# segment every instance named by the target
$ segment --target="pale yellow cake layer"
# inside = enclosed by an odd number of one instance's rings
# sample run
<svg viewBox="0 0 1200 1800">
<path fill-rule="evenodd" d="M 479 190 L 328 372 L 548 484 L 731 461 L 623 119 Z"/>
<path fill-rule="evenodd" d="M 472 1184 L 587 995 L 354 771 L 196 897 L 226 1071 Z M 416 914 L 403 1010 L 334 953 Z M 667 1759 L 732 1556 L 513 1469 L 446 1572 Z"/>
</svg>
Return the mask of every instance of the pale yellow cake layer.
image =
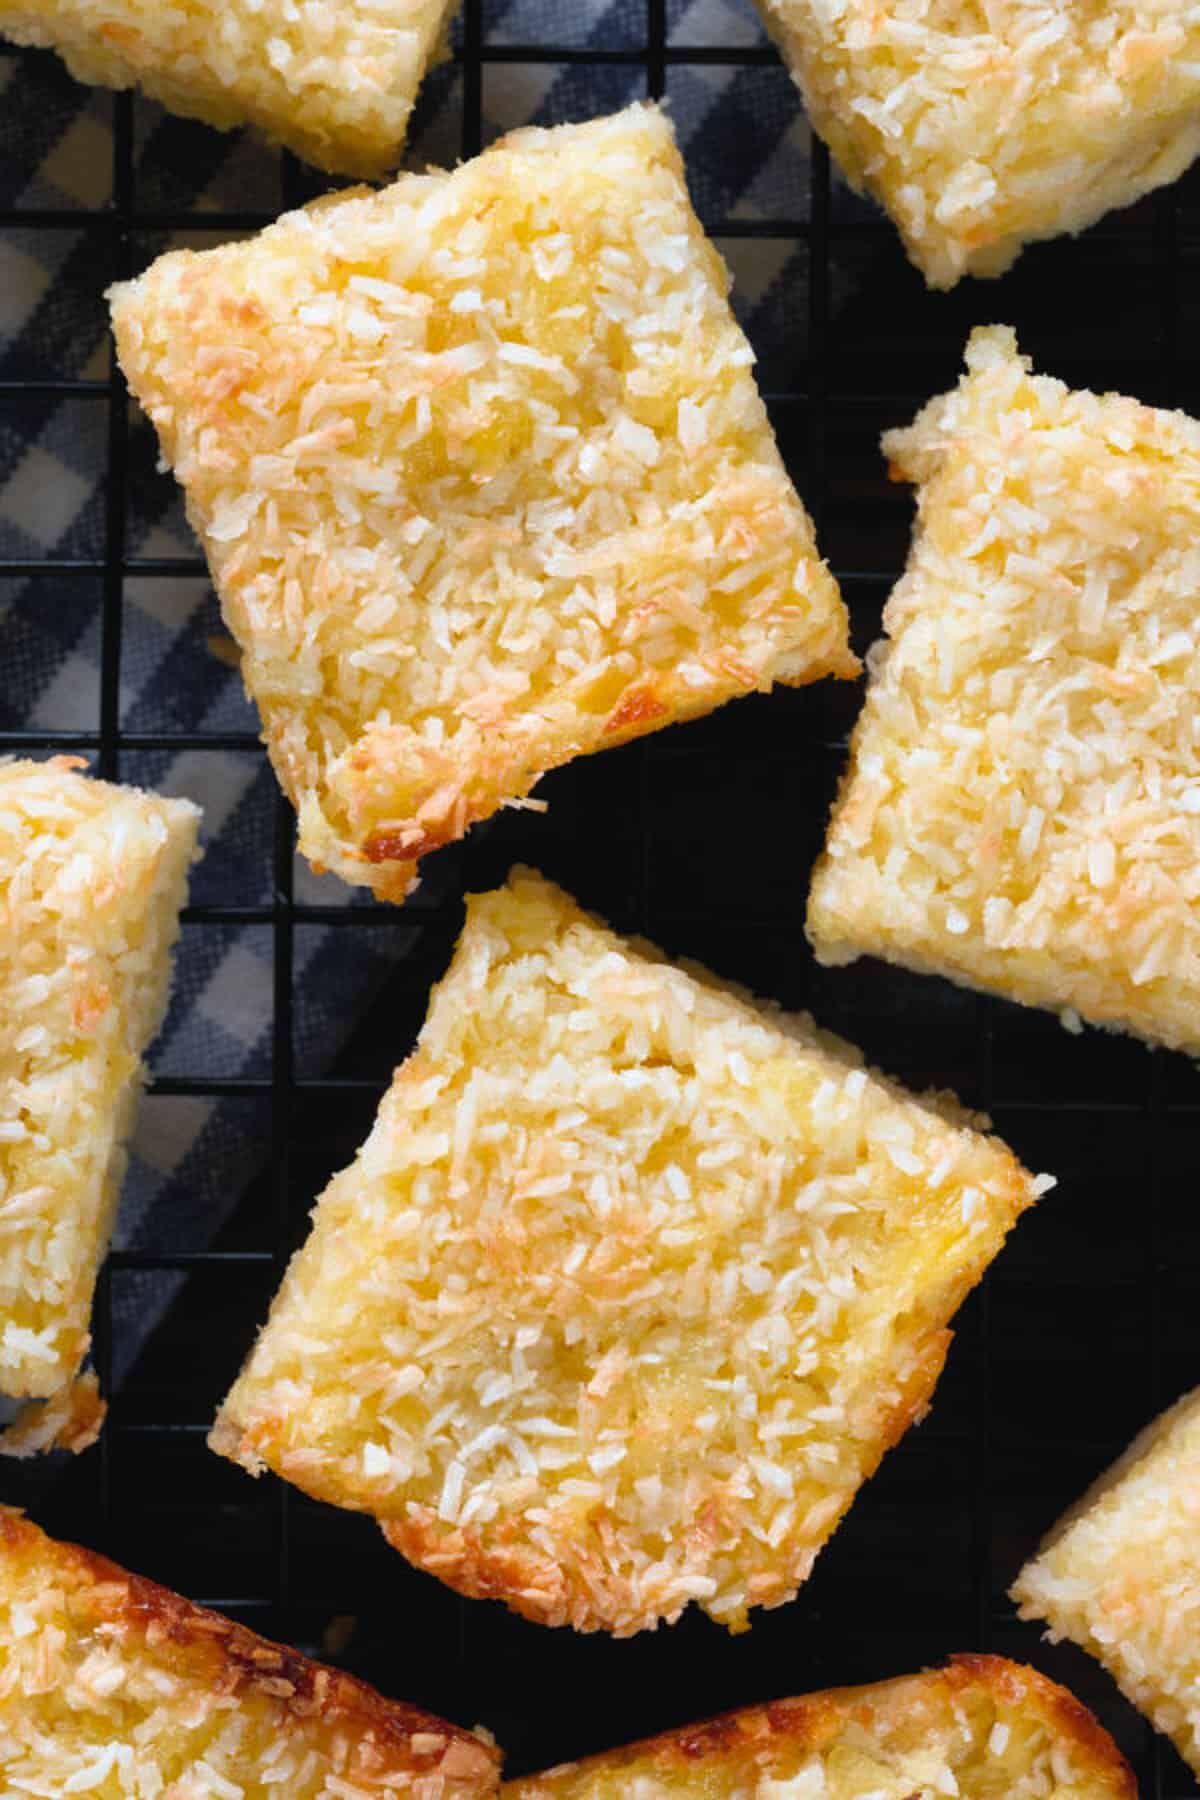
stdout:
<svg viewBox="0 0 1200 1800">
<path fill-rule="evenodd" d="M 81 1548 L 49 1539 L 33 1524 L 6 1508 L 0 1511 L 0 1774 L 6 1796 L 57 1798 L 83 1793 L 97 1800 L 384 1800 L 475 1800 L 497 1788 L 498 1756 L 470 1734 L 407 1705 L 386 1700 L 364 1684 L 265 1639 Z"/>
<path fill-rule="evenodd" d="M 821 961 L 840 964 L 866 952 L 986 988 L 1008 997 L 1200 1053 L 1200 612 L 1200 424 L 1117 395 L 1097 396 L 1030 373 L 1010 331 L 993 327 L 973 334 L 961 385 L 883 441 L 896 476 L 918 484 L 918 523 L 906 571 L 884 611 L 885 640 L 872 652 L 869 690 L 809 901 L 808 930 Z"/>
<path fill-rule="evenodd" d="M 690 1599 L 735 1629 L 751 1607 L 789 1600 L 883 1452 L 925 1411 L 949 1344 L 947 1322 L 1041 1187 L 1001 1144 L 867 1072 L 850 1048 L 617 937 L 541 878 L 519 872 L 504 890 L 474 898 L 450 972 L 436 990 L 415 1054 L 402 1066 L 356 1161 L 333 1180 L 213 1434 L 213 1447 L 257 1472 L 266 1465 L 318 1498 L 373 1513 L 396 1548 L 464 1593 L 497 1597 L 539 1622 L 629 1633 L 677 1616 Z"/>
<path fill-rule="evenodd" d="M 166 1003 L 172 949 L 200 818 L 195 806 L 90 779 L 76 772 L 73 758 L 0 762 L 0 1152 L 0 1394 L 45 1397 L 70 1383 L 87 1349 L 93 1288 L 114 1217 L 128 1134 L 141 1081 L 143 1052 L 159 1027 Z"/>
<path fill-rule="evenodd" d="M 504 1800 L 936 1800 L 1137 1800 L 1136 1780 L 1108 1734 L 1073 1696 L 1032 1669 L 994 1656 L 956 1656 L 945 1668 L 859 1688 L 830 1690 L 750 1708 L 504 1785 Z"/>
<path fill-rule="evenodd" d="M 545 769 L 773 684 L 855 673 L 844 608 L 782 462 L 752 374 L 753 355 L 727 304 L 728 275 L 691 209 L 671 128 L 658 110 L 642 106 L 584 125 L 518 132 L 452 173 L 405 177 L 379 195 L 351 194 L 284 218 L 256 239 L 203 254 L 172 253 L 111 295 L 119 353 L 132 387 L 154 421 L 203 543 L 276 769 L 300 816 L 301 848 L 314 863 L 396 899 L 413 885 L 418 857 L 530 790 Z"/>
<path fill-rule="evenodd" d="M 1131 1700 L 1173 1741 L 1184 1759 L 1200 1774 L 1200 1392 L 1196 1390 L 1147 1427 L 1119 1460 L 1054 1528 L 1037 1554 L 1022 1570 L 1011 1592 L 1023 1618 L 1045 1620 L 1052 1639 L 1069 1638 L 1098 1658 Z"/>
<path fill-rule="evenodd" d="M 373 179 L 393 171 L 399 159 L 412 106 L 428 61 L 437 50 L 448 11 L 448 0 L 0 0 L 0 34 L 19 43 L 58 51 L 77 80 L 114 88 L 137 87 L 172 110 L 222 128 L 253 124 L 321 169 Z"/>
<path fill-rule="evenodd" d="M 951 287 L 964 273 L 985 276 L 1002 273 L 1029 241 L 1081 231 L 1103 215 L 1177 178 L 1200 151 L 1200 11 L 1172 0 L 1074 0 L 1063 6 L 1045 0 L 758 0 L 815 124 L 854 186 L 869 191 L 891 213 L 911 258 L 933 287 Z"/>
</svg>

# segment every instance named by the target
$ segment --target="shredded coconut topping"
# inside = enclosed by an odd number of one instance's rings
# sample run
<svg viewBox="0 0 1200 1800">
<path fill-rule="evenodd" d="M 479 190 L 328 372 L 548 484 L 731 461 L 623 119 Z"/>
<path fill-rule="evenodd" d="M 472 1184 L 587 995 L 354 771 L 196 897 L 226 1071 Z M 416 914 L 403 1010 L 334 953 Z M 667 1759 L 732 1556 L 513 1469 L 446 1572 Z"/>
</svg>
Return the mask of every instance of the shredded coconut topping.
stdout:
<svg viewBox="0 0 1200 1800">
<path fill-rule="evenodd" d="M 472 1800 L 497 1791 L 498 1755 L 475 1737 L 414 1708 L 385 1700 L 365 1685 L 270 1642 L 86 1551 L 54 1542 L 14 1512 L 0 1508 L 0 1784 L 5 1795 L 40 1800 L 84 1793 L 102 1800 L 356 1800 L 404 1794 L 412 1800 Z"/>
<path fill-rule="evenodd" d="M 856 673 L 844 608 L 782 462 L 751 372 L 752 354 L 727 305 L 727 274 L 689 206 L 680 158 L 664 116 L 644 105 L 587 125 L 518 132 L 452 173 L 406 176 L 381 194 L 351 193 L 284 218 L 255 239 L 202 254 L 175 252 L 111 295 L 120 358 L 187 495 L 280 779 L 299 810 L 301 848 L 314 862 L 393 899 L 410 889 L 419 857 L 529 790 L 548 768 L 772 684 Z"/>
<path fill-rule="evenodd" d="M 136 86 L 174 111 L 224 129 L 251 122 L 319 168 L 372 179 L 393 170 L 398 160 L 417 89 L 450 10 L 446 0 L 0 0 L 0 33 L 20 43 L 57 50 L 77 80 L 117 88 Z"/>
<path fill-rule="evenodd" d="M 194 805 L 88 779 L 75 772 L 75 759 L 57 758 L 44 762 L 0 761 L 0 1001 L 5 1025 L 0 1041 L 0 1393 L 44 1398 L 69 1388 L 89 1344 L 89 1319 L 97 1266 L 106 1246 L 124 1166 L 124 1147 L 141 1081 L 141 1055 L 157 1030 L 166 1005 L 170 958 L 200 817 Z M 64 1425 L 73 1406 L 60 1407 Z"/>
<path fill-rule="evenodd" d="M 1195 599 L 1200 587 L 1200 424 L 1117 395 L 1097 396 L 1030 373 L 1010 331 L 997 327 L 973 333 L 960 388 L 928 405 L 912 426 L 883 440 L 897 476 L 919 483 L 919 523 L 907 570 L 885 609 L 886 641 L 871 654 L 872 680 L 810 900 L 808 928 L 821 961 L 839 963 L 870 952 L 1060 1011 L 1069 1026 L 1083 1018 L 1196 1052 L 1200 1049 L 1200 796 L 1200 622 Z"/>
<path fill-rule="evenodd" d="M 947 1351 L 946 1323 L 1033 1195 L 1032 1182 L 1004 1147 L 862 1070 L 849 1048 L 622 941 L 538 877 L 518 873 L 507 888 L 475 899 L 450 972 L 435 993 L 417 1052 L 400 1070 L 357 1161 L 334 1179 L 213 1434 L 213 1447 L 257 1471 L 266 1465 L 318 1497 L 374 1513 L 397 1548 L 465 1593 L 498 1595 L 533 1619 L 625 1634 L 677 1616 L 690 1599 L 734 1628 L 752 1607 L 788 1600 L 882 1453 L 925 1408 Z"/>
<path fill-rule="evenodd" d="M 1200 1774 L 1200 1526 L 1196 1507 L 1200 1488 L 1200 1391 L 1192 1392 L 1152 1423 L 1051 1532 L 1036 1557 L 1022 1570 L 1012 1590 L 1022 1618 L 1046 1620 L 1052 1640 L 1068 1637 L 1095 1656 L 1156 1726 L 1172 1738 L 1183 1758 Z"/>
<path fill-rule="evenodd" d="M 892 215 L 913 261 L 934 287 L 949 287 L 964 274 L 1000 275 L 1029 241 L 1082 230 L 1105 213 L 1177 178 L 1200 151 L 1200 7 L 1190 0 L 1036 0 L 758 0 L 816 125 L 854 187 L 868 189 Z"/>
<path fill-rule="evenodd" d="M 1136 1783 L 1111 1738 L 1072 1696 L 1032 1670 L 993 1656 L 956 1657 L 946 1668 L 863 1688 L 828 1691 L 735 1713 L 505 1785 L 505 1800 L 676 1800 L 703 1794 L 706 1800 L 943 1800 L 1136 1800 Z"/>
</svg>

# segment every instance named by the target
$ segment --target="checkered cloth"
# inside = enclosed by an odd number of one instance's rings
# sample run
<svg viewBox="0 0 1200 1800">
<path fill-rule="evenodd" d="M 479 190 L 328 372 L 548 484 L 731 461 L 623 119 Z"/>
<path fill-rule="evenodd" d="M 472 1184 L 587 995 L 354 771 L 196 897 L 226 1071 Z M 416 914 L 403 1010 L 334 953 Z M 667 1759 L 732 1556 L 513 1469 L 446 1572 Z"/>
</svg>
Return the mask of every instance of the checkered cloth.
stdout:
<svg viewBox="0 0 1200 1800">
<path fill-rule="evenodd" d="M 0 229 L 0 383 L 105 380 L 110 353 L 102 291 L 112 275 L 112 233 L 77 216 L 102 210 L 112 197 L 113 97 L 75 85 L 51 55 L 0 53 L 0 210 L 71 214 L 70 222 Z M 671 65 L 667 92 L 702 218 L 797 219 L 807 206 L 808 135 L 791 85 L 780 66 Z M 105 467 L 108 412 L 103 395 L 8 387 L 0 400 L 0 560 L 102 559 L 106 543 Z M 243 1102 L 158 1094 L 142 1104 L 120 1216 L 118 1246 L 160 1252 L 203 1247 L 230 1211 L 264 1156 L 263 1111 Z M 121 731 L 134 734 L 254 732 L 256 724 L 229 656 L 212 592 L 201 577 L 133 577 L 126 582 L 121 665 Z M 96 729 L 99 718 L 101 577 L 91 574 L 0 574 L 0 731 Z M 266 1076 L 271 1068 L 271 927 L 194 923 L 183 934 L 169 1016 L 152 1058 L 157 1076 Z M 215 210 L 275 214 L 282 204 L 281 159 L 249 135 L 222 135 L 136 100 L 135 161 L 136 267 L 174 244 L 220 241 L 204 219 Z M 271 900 L 274 781 L 262 754 L 210 749 L 150 752 L 122 750 L 120 777 L 203 804 L 205 857 L 191 885 L 196 904 L 260 905 Z M 308 1073 L 329 1069 L 366 1003 L 411 942 L 404 930 L 366 932 L 308 925 L 296 933 L 295 1059 Z M 645 92 L 645 71 L 636 64 L 484 64 L 484 140 L 523 122 L 550 124 L 612 111 Z M 764 388 L 794 385 L 802 353 L 803 255 L 795 237 L 718 240 L 735 272 L 737 307 L 759 353 Z M 484 24 L 488 43 L 627 49 L 645 41 L 643 0 L 492 0 Z M 174 484 L 155 469 L 155 447 L 145 421 L 132 421 L 126 554 L 139 560 L 196 556 Z M 407 166 L 454 162 L 461 149 L 461 69 L 450 61 L 427 80 L 413 123 Z M 763 41 L 749 0 L 671 0 L 670 41 L 738 47 Z M 119 1382 L 173 1291 L 171 1276 L 123 1278 L 114 1320 L 114 1382 Z M 361 898 L 296 866 L 296 898 L 350 906 Z M 154 220 L 184 213 L 195 228 L 171 237 Z"/>
</svg>

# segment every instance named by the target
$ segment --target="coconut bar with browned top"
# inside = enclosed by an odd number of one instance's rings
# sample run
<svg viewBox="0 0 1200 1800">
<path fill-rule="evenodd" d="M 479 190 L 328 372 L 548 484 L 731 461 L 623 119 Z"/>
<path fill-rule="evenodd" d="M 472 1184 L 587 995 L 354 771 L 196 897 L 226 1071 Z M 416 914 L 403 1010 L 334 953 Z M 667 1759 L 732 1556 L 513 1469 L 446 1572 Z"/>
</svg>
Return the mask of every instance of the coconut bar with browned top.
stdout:
<svg viewBox="0 0 1200 1800">
<path fill-rule="evenodd" d="M 497 1597 L 537 1622 L 627 1634 L 677 1617 L 690 1600 L 735 1630 L 753 1608 L 788 1601 L 883 1453 L 925 1412 L 949 1347 L 948 1321 L 1043 1186 L 949 1106 L 922 1104 L 865 1068 L 849 1047 L 612 933 L 542 879 L 520 873 L 503 890 L 474 899 L 451 969 L 435 993 L 416 1053 L 400 1068 L 358 1159 L 334 1179 L 215 1427 L 212 1446 L 257 1473 L 267 1466 L 318 1498 L 372 1513 L 405 1556 L 466 1594 Z"/>
<path fill-rule="evenodd" d="M 753 355 L 726 302 L 727 274 L 691 209 L 669 124 L 655 108 L 640 106 L 591 124 L 518 132 L 452 173 L 406 176 L 382 194 L 349 194 L 286 217 L 255 239 L 202 254 L 171 253 L 111 296 L 120 358 L 186 493 L 280 780 L 299 812 L 301 848 L 312 862 L 397 900 L 414 884 L 419 858 L 507 803 L 520 803 L 546 769 L 760 689 L 856 672 L 844 608 L 783 465 L 751 371 Z"/>
<path fill-rule="evenodd" d="M 836 965 L 869 953 L 1057 1012 L 1076 1030 L 1080 1018 L 1200 1053 L 1200 569 L 1200 423 L 1115 394 L 1099 396 L 1032 373 L 1010 330 L 993 327 L 973 334 L 961 384 L 883 440 L 896 477 L 917 483 L 919 516 L 908 565 L 884 612 L 885 641 L 871 654 L 871 682 L 809 900 L 808 931 L 820 960 Z"/>
<path fill-rule="evenodd" d="M 497 1791 L 499 1756 L 475 1736 L 411 1706 L 388 1700 L 345 1673 L 317 1664 L 86 1550 L 53 1540 L 8 1508 L 0 1508 L 0 1777 L 5 1796 L 95 1795 L 98 1800 L 280 1800 L 478 1800 Z"/>
<path fill-rule="evenodd" d="M 1002 273 L 1030 241 L 1081 231 L 1108 213 L 1179 177 L 1200 151 L 1200 13 L 1173 0 L 915 0 L 757 0 L 814 122 L 852 184 L 871 193 L 891 214 L 910 257 L 933 287 L 948 288 L 964 274 L 987 276 Z"/>
</svg>

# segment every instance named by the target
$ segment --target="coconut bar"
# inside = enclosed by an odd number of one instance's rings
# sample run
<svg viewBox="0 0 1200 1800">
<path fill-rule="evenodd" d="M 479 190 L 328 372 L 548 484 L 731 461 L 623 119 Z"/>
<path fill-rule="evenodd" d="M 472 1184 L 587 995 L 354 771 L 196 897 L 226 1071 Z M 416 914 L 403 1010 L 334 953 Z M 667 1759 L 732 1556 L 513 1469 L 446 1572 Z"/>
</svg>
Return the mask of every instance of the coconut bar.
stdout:
<svg viewBox="0 0 1200 1800">
<path fill-rule="evenodd" d="M 761 11 L 802 94 L 809 117 L 854 187 L 871 193 L 892 216 L 910 257 L 933 287 L 948 288 L 963 275 L 995 276 L 1009 267 L 1027 242 L 1084 230 L 1102 216 L 1179 177 L 1200 151 L 1200 18 L 1193 10 L 1155 0 L 1090 0 L 1063 8 L 1035 0 L 777 0 L 759 0 Z"/>
<path fill-rule="evenodd" d="M 688 1800 L 914 1800 L 955 1795 L 964 1800 L 1137 1800 L 1135 1777 L 1108 1734 L 1071 1694 L 1030 1668 L 991 1655 L 957 1656 L 944 1668 L 863 1687 L 825 1691 L 745 1709 L 504 1785 L 503 1800 Z"/>
<path fill-rule="evenodd" d="M 18 43 L 58 51 L 77 80 L 119 89 L 136 87 L 171 110 L 223 129 L 251 123 L 320 169 L 373 179 L 395 170 L 418 86 L 445 30 L 448 0 L 229 0 L 0 0 L 0 33 Z"/>
<path fill-rule="evenodd" d="M 142 1056 L 165 1012 L 172 951 L 200 818 L 196 806 L 91 779 L 77 772 L 78 759 L 56 758 L 46 762 L 0 762 L 0 1050 L 0 1394 L 46 1398 L 69 1387 L 89 1346 L 89 1321 L 97 1268 L 111 1232 L 129 1132 L 142 1080 Z"/>
<path fill-rule="evenodd" d="M 1022 1618 L 1046 1621 L 1052 1640 L 1070 1639 L 1099 1660 L 1129 1697 L 1173 1741 L 1183 1758 L 1200 1775 L 1200 1527 L 1195 1500 L 1200 1487 L 1200 1392 L 1193 1391 L 1151 1424 L 1052 1530 L 1036 1556 L 1022 1570 L 1012 1590 Z"/>
<path fill-rule="evenodd" d="M 1200 1049 L 1200 627 L 1195 598 L 1200 580 L 1200 424 L 1117 395 L 1098 396 L 1031 373 L 1010 331 L 993 327 L 972 335 L 961 385 L 883 441 L 895 475 L 918 484 L 919 521 L 907 569 L 884 611 L 886 641 L 873 653 L 871 682 L 809 902 L 808 930 L 820 960 L 832 964 L 871 954 L 1056 1011 L 1075 1030 L 1081 1018 L 1197 1053 Z"/>
<path fill-rule="evenodd" d="M 284 218 L 256 239 L 201 254 L 171 253 L 111 296 L 120 359 L 185 490 L 280 780 L 299 812 L 301 848 L 312 862 L 396 900 L 415 883 L 418 858 L 529 791 L 546 769 L 773 684 L 856 673 L 843 605 L 785 471 L 751 373 L 752 353 L 726 302 L 727 274 L 691 210 L 671 129 L 657 109 L 640 106 L 587 125 L 520 131 L 452 173 L 407 176 L 379 195 L 352 194 Z"/>
<path fill-rule="evenodd" d="M 690 1600 L 735 1630 L 750 1608 L 788 1601 L 882 1454 L 926 1408 L 949 1346 L 947 1322 L 1041 1187 L 1000 1144 L 867 1072 L 850 1048 L 617 937 L 542 879 L 520 872 L 505 889 L 471 900 L 467 925 L 412 1056 L 400 1069 L 357 1160 L 333 1180 L 213 1433 L 213 1447 L 256 1473 L 267 1466 L 317 1498 L 373 1513 L 396 1549 L 464 1594 L 498 1597 L 534 1621 L 627 1634 L 676 1617 Z"/>
<path fill-rule="evenodd" d="M 363 1683 L 276 1644 L 74 1545 L 53 1541 L 19 1514 L 0 1508 L 0 1770 L 5 1794 L 66 1796 L 86 1792 L 107 1800 L 154 1795 L 256 1800 L 410 1796 L 410 1800 L 470 1800 L 497 1791 L 498 1755 L 472 1735 L 408 1705 L 386 1700 Z"/>
</svg>

